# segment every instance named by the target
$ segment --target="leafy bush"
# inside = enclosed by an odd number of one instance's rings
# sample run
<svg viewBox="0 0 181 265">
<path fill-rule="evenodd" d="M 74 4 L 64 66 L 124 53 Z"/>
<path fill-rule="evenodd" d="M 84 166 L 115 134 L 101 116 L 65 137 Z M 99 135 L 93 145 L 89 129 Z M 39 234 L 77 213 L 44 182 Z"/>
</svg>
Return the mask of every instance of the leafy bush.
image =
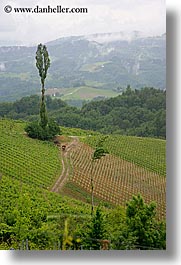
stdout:
<svg viewBox="0 0 181 265">
<path fill-rule="evenodd" d="M 25 131 L 27 132 L 28 136 L 35 139 L 44 140 L 49 140 L 53 138 L 56 135 L 60 134 L 60 129 L 58 125 L 55 121 L 51 120 L 50 120 L 46 127 L 44 128 L 36 121 L 32 122 L 25 127 Z"/>
</svg>

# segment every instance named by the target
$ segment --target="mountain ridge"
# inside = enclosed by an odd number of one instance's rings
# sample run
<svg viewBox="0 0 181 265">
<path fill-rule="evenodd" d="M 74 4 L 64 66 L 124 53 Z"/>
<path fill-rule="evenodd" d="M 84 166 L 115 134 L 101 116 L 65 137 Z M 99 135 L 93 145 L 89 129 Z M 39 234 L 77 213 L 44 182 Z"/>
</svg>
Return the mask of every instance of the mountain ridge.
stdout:
<svg viewBox="0 0 181 265">
<path fill-rule="evenodd" d="M 137 89 L 146 86 L 165 89 L 166 85 L 166 34 L 160 36 L 144 38 L 137 33 L 132 41 L 126 40 L 116 40 L 104 42 L 99 42 L 95 40 L 101 37 L 105 40 L 109 35 L 107 32 L 106 34 L 89 35 L 90 40 L 85 36 L 78 36 L 61 38 L 47 44 L 48 49 L 51 61 L 51 66 L 47 77 L 46 84 L 46 88 L 66 88 L 83 86 L 88 87 L 95 86 L 100 89 L 107 90 L 114 90 L 118 87 L 126 88 L 128 84 Z M 36 47 L 16 46 L 8 46 L 6 47 L 0 47 L 0 91 L 1 101 L 13 101 L 23 96 L 27 96 L 32 94 L 39 93 L 39 82 L 37 70 L 35 66 L 35 57 Z M 110 33 L 110 37 L 117 36 L 118 33 Z"/>
</svg>

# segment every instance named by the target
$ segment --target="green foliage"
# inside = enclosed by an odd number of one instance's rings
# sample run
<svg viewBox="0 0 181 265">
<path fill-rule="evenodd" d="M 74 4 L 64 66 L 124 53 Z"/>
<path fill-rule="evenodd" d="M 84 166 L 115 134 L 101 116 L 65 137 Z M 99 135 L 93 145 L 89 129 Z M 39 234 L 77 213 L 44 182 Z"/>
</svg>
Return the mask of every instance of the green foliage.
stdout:
<svg viewBox="0 0 181 265">
<path fill-rule="evenodd" d="M 56 135 L 60 134 L 60 129 L 56 122 L 52 121 L 51 120 L 45 128 L 44 128 L 37 122 L 36 121 L 29 124 L 25 127 L 25 131 L 27 132 L 28 136 L 35 139 L 44 140 L 49 140 L 53 138 Z"/>
<path fill-rule="evenodd" d="M 109 238 L 111 242 L 111 247 L 112 249 L 123 250 L 133 249 L 135 248 L 134 246 L 136 241 L 136 237 L 130 232 L 128 234 L 128 232 L 125 215 L 125 211 L 123 207 L 119 206 L 116 206 L 112 211 L 107 214 L 107 221 L 106 226 L 107 234 L 107 238 Z"/>
<path fill-rule="evenodd" d="M 59 99 L 53 99 L 49 96 L 46 97 L 46 103 L 49 114 L 50 117 L 57 121 L 60 126 L 64 126 L 72 128 L 80 128 L 88 130 L 98 131 L 105 134 L 115 134 L 133 135 L 143 137 L 151 137 L 166 138 L 166 94 L 164 91 L 152 88 L 144 88 L 139 90 L 132 90 L 123 92 L 120 96 L 106 100 L 102 100 L 98 102 L 94 101 L 84 105 L 81 109 L 75 107 L 71 107 Z M 38 116 L 37 103 L 31 98 L 25 98 L 12 104 L 4 103 L 0 104 L 0 116 L 7 116 L 13 118 L 19 119 L 21 118 L 30 120 L 38 117 L 32 115 L 35 115 L 35 109 Z M 31 107 L 28 101 L 32 102 Z"/>
<path fill-rule="evenodd" d="M 35 186 L 28 185 L 11 178 L 3 176 L 0 182 L 0 249 L 26 249 L 26 242 L 28 239 L 28 249 L 32 250 L 74 249 L 80 249 L 82 244 L 83 249 L 93 249 L 100 250 L 102 240 L 108 239 L 110 242 L 109 248 L 114 249 L 153 249 L 164 249 L 166 244 L 165 235 L 166 232 L 164 223 L 159 222 L 154 219 L 152 208 L 144 206 L 143 202 L 133 200 L 134 202 L 128 204 L 129 209 L 125 216 L 125 209 L 118 207 L 109 211 L 102 208 L 98 207 L 92 218 L 90 218 L 89 209 L 89 205 L 54 193 L 49 192 Z M 139 233 L 143 227 L 142 223 L 145 227 L 144 233 Z M 136 207 L 136 212 L 133 208 Z"/>
<path fill-rule="evenodd" d="M 94 198 L 92 197 L 94 197 L 93 193 L 94 189 L 94 182 L 92 172 L 94 163 L 93 165 L 93 161 L 94 162 L 97 160 L 99 160 L 107 154 L 109 153 L 108 151 L 103 148 L 103 144 L 106 138 L 107 137 L 103 137 L 101 138 L 100 138 L 97 144 L 96 149 L 93 153 L 92 158 L 92 163 L 91 168 L 92 166 L 91 173 L 91 193 L 92 193 L 91 195 L 92 199 L 91 197 L 92 203 L 91 210 L 91 214 L 93 214 L 94 202 L 93 203 Z"/>
<path fill-rule="evenodd" d="M 137 196 L 133 196 L 133 199 L 127 204 L 126 215 L 126 220 L 128 228 L 128 232 L 132 233 L 136 238 L 137 238 L 135 243 L 138 248 L 142 249 L 146 249 L 159 248 L 164 249 L 166 248 L 165 243 L 166 238 L 165 237 L 165 228 L 163 223 L 159 223 L 155 218 L 156 213 L 155 208 L 156 210 L 156 204 L 154 203 L 146 204 L 140 194 Z"/>
<path fill-rule="evenodd" d="M 48 123 L 48 117 L 46 108 L 45 101 L 42 101 L 40 107 L 40 122 L 39 124 L 43 130 L 45 129 L 46 131 L 46 127 Z"/>
<path fill-rule="evenodd" d="M 46 131 L 40 126 L 38 122 L 33 122 L 29 124 L 25 127 L 25 131 L 27 132 L 28 136 L 32 138 L 37 139 L 45 140 L 44 136 L 45 138 L 46 136 Z M 44 134 L 45 132 L 45 136 Z"/>
<path fill-rule="evenodd" d="M 81 114 L 86 118 L 92 118 L 89 129 L 97 130 L 103 133 L 112 134 L 121 134 L 151 137 L 157 137 L 166 138 L 166 132 L 165 127 L 166 121 L 165 117 L 166 109 L 166 95 L 163 91 L 152 88 L 145 88 L 138 90 L 132 90 L 129 86 L 128 89 L 124 92 L 120 96 L 106 100 L 97 102 L 91 102 L 83 106 L 81 110 Z M 158 122 L 158 117 L 160 116 L 160 112 L 162 113 L 161 118 L 161 123 Z"/>
<path fill-rule="evenodd" d="M 98 147 L 98 149 L 97 147 L 95 151 L 94 151 L 92 159 L 95 160 L 99 160 L 99 159 L 109 153 L 107 152 L 102 148 Z"/>
<path fill-rule="evenodd" d="M 36 55 L 36 66 L 38 69 L 41 80 L 42 88 L 41 93 L 42 93 L 40 109 L 40 126 L 44 129 L 45 129 L 48 123 L 48 118 L 46 109 L 45 98 L 44 93 L 45 95 L 45 90 L 44 85 L 47 74 L 47 71 L 50 65 L 50 61 L 49 56 L 47 49 L 45 45 L 39 44 L 37 48 Z"/>
<path fill-rule="evenodd" d="M 77 228 L 77 226 L 83 225 L 87 216 L 89 209 L 87 205 L 79 201 L 74 200 L 67 197 L 63 197 L 55 193 L 49 192 L 41 188 L 38 188 L 37 185 L 28 185 L 9 177 L 3 176 L 0 182 L 0 202 L 1 200 L 0 209 L 0 249 L 8 249 L 12 248 L 19 249 L 24 249 L 23 242 L 24 241 L 28 240 L 29 249 L 40 249 L 44 250 L 49 249 L 57 249 L 58 245 L 54 246 L 60 241 L 61 244 L 63 238 L 60 237 L 64 232 L 64 228 L 65 220 L 70 216 L 69 231 L 72 235 Z M 47 218 L 50 216 L 54 216 L 54 218 Z M 60 243 L 59 250 L 61 245 Z"/>
<path fill-rule="evenodd" d="M 41 44 L 42 43 L 40 43 L 37 48 L 36 55 L 36 67 L 38 68 L 39 74 L 41 78 L 41 82 L 44 83 L 44 79 L 45 80 L 47 75 L 47 71 L 50 66 L 50 61 L 48 52 L 46 46 Z"/>
<path fill-rule="evenodd" d="M 113 209 L 97 208 L 94 215 L 90 218 L 90 205 L 59 194 L 54 193 L 47 190 L 60 174 L 60 169 L 59 150 L 50 142 L 44 142 L 37 140 L 33 140 L 24 135 L 24 123 L 11 120 L 0 120 L 0 202 L 0 249 L 26 249 L 28 244 L 28 249 L 35 250 L 62 249 L 63 243 L 67 238 L 70 242 L 63 245 L 67 249 L 81 249 L 81 244 L 84 249 L 100 249 L 102 240 L 106 239 L 110 240 L 110 249 L 166 249 L 166 231 L 164 222 L 158 222 L 155 217 L 155 203 L 145 204 L 141 196 L 134 197 L 132 201 L 128 203 L 126 211 L 120 207 Z M 109 137 L 105 139 L 99 136 L 94 143 L 94 147 L 106 147 Z M 65 220 L 69 220 L 67 229 L 65 225 Z M 160 140 L 154 140 L 158 142 L 165 142 Z M 91 136 L 88 138 L 92 139 L 95 137 Z M 128 154 L 131 155 L 131 149 Z"/>
<path fill-rule="evenodd" d="M 101 134 L 98 132 L 93 131 L 89 130 L 85 130 L 78 128 L 77 128 L 61 127 L 61 131 L 63 135 L 72 136 L 80 136 L 82 138 L 86 137 L 84 136 L 97 135 L 97 136 Z"/>
<path fill-rule="evenodd" d="M 46 108 L 45 97 L 45 91 L 44 84 L 47 74 L 48 69 L 50 65 L 50 61 L 49 56 L 47 49 L 45 45 L 39 44 L 37 48 L 36 55 L 36 66 L 38 69 L 40 77 L 41 77 L 42 89 L 41 93 L 42 93 L 41 99 L 40 110 L 40 122 L 33 122 L 29 124 L 25 127 L 25 131 L 26 131 L 29 137 L 42 140 L 47 140 L 52 139 L 55 135 L 60 134 L 60 129 L 54 120 L 48 121 L 48 117 Z"/>
<path fill-rule="evenodd" d="M 73 239 L 69 234 L 68 219 L 65 220 L 65 225 L 64 229 L 63 238 L 62 250 L 66 250 L 71 248 L 70 247 L 74 244 L 72 243 Z"/>
<path fill-rule="evenodd" d="M 99 138 L 98 137 L 98 141 L 96 145 L 96 149 L 93 153 L 92 159 L 93 161 L 101 159 L 101 157 L 106 156 L 104 155 L 109 154 L 108 150 L 103 147 L 105 146 L 103 146 L 105 141 L 107 137 L 108 136 L 103 136 Z"/>
<path fill-rule="evenodd" d="M 85 246 L 86 244 L 86 249 L 99 250 L 100 250 L 101 246 L 101 240 L 105 239 L 105 216 L 99 206 L 96 210 L 96 212 L 92 217 L 91 221 L 88 226 L 88 230 L 86 236 L 84 233 L 85 238 L 84 241 Z"/>
</svg>

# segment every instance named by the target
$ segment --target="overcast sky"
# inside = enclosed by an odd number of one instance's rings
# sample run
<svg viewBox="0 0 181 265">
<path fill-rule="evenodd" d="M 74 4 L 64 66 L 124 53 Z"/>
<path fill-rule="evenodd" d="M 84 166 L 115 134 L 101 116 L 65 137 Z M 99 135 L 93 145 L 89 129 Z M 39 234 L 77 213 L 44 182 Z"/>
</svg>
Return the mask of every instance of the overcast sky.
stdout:
<svg viewBox="0 0 181 265">
<path fill-rule="evenodd" d="M 130 31 L 140 31 L 149 36 L 158 35 L 162 34 L 166 32 L 166 15 L 165 0 L 0 0 L 0 45 L 10 45 L 14 44 L 27 45 L 33 45 L 42 42 L 44 43 L 64 36 L 81 35 L 85 35 L 95 33 Z M 4 7 L 8 5 L 15 7 L 31 7 L 33 8 L 37 6 L 42 7 L 47 7 L 49 4 L 52 8 L 60 5 L 63 7 L 84 7 L 88 9 L 88 13 L 84 14 L 55 14 L 17 13 L 5 13 Z"/>
</svg>

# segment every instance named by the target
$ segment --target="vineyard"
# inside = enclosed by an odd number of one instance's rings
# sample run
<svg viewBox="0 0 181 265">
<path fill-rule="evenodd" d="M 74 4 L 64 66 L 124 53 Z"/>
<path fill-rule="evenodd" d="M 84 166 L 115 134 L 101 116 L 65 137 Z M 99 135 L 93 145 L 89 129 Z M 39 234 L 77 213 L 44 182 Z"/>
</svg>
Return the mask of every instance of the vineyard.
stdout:
<svg viewBox="0 0 181 265">
<path fill-rule="evenodd" d="M 166 175 L 166 141 L 158 139 L 141 137 L 125 136 L 121 135 L 117 136 L 111 136 L 106 138 L 104 146 L 109 150 L 109 153 L 117 156 L 123 159 L 142 167 L 158 174 L 165 177 Z M 94 136 L 82 138 L 82 141 L 87 144 L 94 148 L 98 142 L 99 138 Z"/>
<path fill-rule="evenodd" d="M 109 154 L 95 161 L 91 160 L 97 144 L 101 138 L 102 134 L 78 129 L 62 128 L 63 135 L 59 136 L 51 142 L 41 141 L 29 138 L 24 132 L 25 122 L 9 120 L 0 120 L 0 240 L 0 249 L 8 249 L 12 248 L 19 249 L 61 249 L 64 236 L 65 222 L 69 223 L 69 232 L 72 236 L 73 245 L 69 245 L 66 249 L 80 249 L 87 246 L 84 239 L 90 228 L 91 216 L 91 176 L 94 183 L 94 212 L 97 208 L 97 205 L 101 204 L 103 214 L 107 223 L 104 224 L 106 231 L 105 238 L 112 240 L 112 248 L 117 250 L 117 232 L 123 233 L 127 226 L 125 222 L 126 214 L 125 207 L 127 202 L 131 200 L 133 196 L 141 193 L 146 203 L 157 202 L 157 220 L 165 220 L 166 206 L 165 150 L 165 141 L 156 139 L 119 136 L 108 136 L 104 142 L 104 148 L 108 150 Z M 127 245 L 123 246 L 121 241 L 119 246 L 127 249 Z M 155 245 L 156 249 L 160 248 L 159 244 Z M 132 241 L 131 249 L 135 247 Z M 25 242 L 29 242 L 27 248 Z M 60 145 L 65 146 L 63 150 Z"/>
<path fill-rule="evenodd" d="M 43 142 L 31 139 L 26 136 L 23 129 L 24 123 L 7 120 L 0 120 L 0 166 L 2 174 L 32 185 L 54 191 L 90 203 L 91 184 L 90 181 L 92 174 L 94 181 L 94 190 L 95 202 L 99 203 L 102 201 L 108 205 L 120 205 L 125 206 L 127 201 L 135 194 L 141 193 L 146 202 L 156 201 L 159 219 L 165 218 L 166 204 L 166 184 L 165 145 L 165 141 L 156 139 L 121 136 L 108 136 L 104 142 L 104 146 L 110 153 L 99 160 L 92 163 L 92 154 L 101 136 L 100 134 L 95 134 L 77 129 L 69 129 L 63 128 L 64 135 L 59 137 L 62 144 L 65 140 L 69 147 L 74 146 L 73 149 L 69 148 L 63 154 L 52 142 Z M 69 135 L 74 133 L 80 135 L 76 140 Z M 61 183 L 61 187 L 58 187 L 59 183 Z"/>
<path fill-rule="evenodd" d="M 63 216 L 85 214 L 85 215 L 90 213 L 89 206 L 83 202 L 72 199 L 65 196 L 64 197 L 60 196 L 56 193 L 49 192 L 44 189 L 23 183 L 15 179 L 5 176 L 3 176 L 0 183 L 0 202 L 1 200 L 0 211 L 2 212 L 7 210 L 9 211 L 13 211 L 13 208 L 17 205 L 21 207 L 29 202 L 33 208 L 30 207 L 30 209 L 38 212 L 43 213 L 48 217 L 53 215 L 54 216 L 63 214 Z M 20 200 L 21 196 L 25 198 L 24 202 L 21 202 Z M 3 200 L 4 197 L 7 200 Z"/>
<path fill-rule="evenodd" d="M 141 193 L 146 202 L 156 201 L 157 205 L 157 214 L 160 219 L 165 218 L 166 210 L 166 190 L 165 167 L 165 141 L 154 139 L 145 139 L 133 137 L 113 136 L 109 136 L 105 142 L 105 146 L 110 154 L 97 161 L 92 164 L 92 159 L 93 149 L 87 144 L 81 143 L 71 152 L 70 157 L 72 164 L 73 171 L 72 176 L 62 190 L 72 196 L 80 199 L 81 198 L 85 201 L 91 201 L 86 198 L 90 197 L 91 189 L 91 173 L 94 180 L 94 196 L 98 199 L 116 205 L 121 205 L 125 206 L 127 201 L 135 194 Z M 82 141 L 88 143 L 94 148 L 100 137 L 88 136 L 85 139 L 83 136 Z"/>
<path fill-rule="evenodd" d="M 54 181 L 59 175 L 61 171 L 60 154 L 59 150 L 52 143 L 44 142 L 39 141 L 28 138 L 24 133 L 23 126 L 25 125 L 24 123 L 5 120 L 0 120 L 0 172 L 5 175 L 19 180 L 25 183 L 32 184 L 41 187 L 47 188 L 52 185 Z"/>
<path fill-rule="evenodd" d="M 67 218 L 71 219 L 69 227 L 70 232 L 76 231 L 77 227 L 84 224 L 85 220 L 90 220 L 90 211 L 89 206 L 79 201 L 63 196 L 63 197 L 56 193 L 50 192 L 42 188 L 23 183 L 15 179 L 3 175 L 0 179 L 0 250 L 9 249 L 13 247 L 15 249 L 24 249 L 23 242 L 28 239 L 28 249 L 35 250 L 52 250 L 58 249 L 58 246 L 62 238 L 64 230 L 64 223 Z"/>
</svg>

